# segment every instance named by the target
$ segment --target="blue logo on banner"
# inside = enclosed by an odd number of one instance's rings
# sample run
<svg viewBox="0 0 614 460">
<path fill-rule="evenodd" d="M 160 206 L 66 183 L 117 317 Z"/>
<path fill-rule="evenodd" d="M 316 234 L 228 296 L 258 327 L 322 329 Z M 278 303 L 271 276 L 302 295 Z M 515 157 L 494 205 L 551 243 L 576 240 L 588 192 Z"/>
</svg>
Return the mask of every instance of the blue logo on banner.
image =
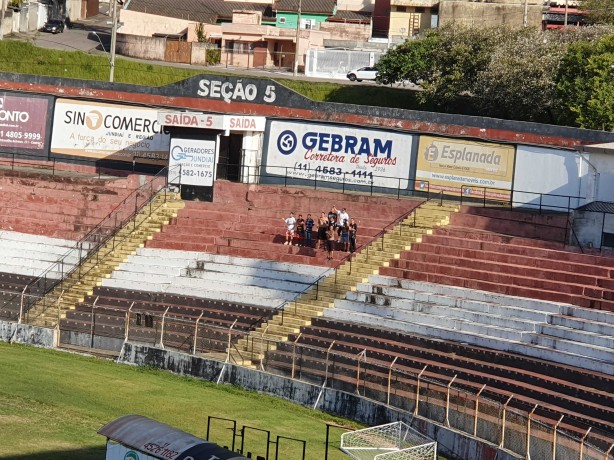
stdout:
<svg viewBox="0 0 614 460">
<path fill-rule="evenodd" d="M 298 143 L 296 134 L 292 131 L 288 130 L 284 130 L 279 136 L 277 142 L 277 147 L 280 152 L 284 155 L 289 155 L 294 152 L 296 148 Z"/>
</svg>

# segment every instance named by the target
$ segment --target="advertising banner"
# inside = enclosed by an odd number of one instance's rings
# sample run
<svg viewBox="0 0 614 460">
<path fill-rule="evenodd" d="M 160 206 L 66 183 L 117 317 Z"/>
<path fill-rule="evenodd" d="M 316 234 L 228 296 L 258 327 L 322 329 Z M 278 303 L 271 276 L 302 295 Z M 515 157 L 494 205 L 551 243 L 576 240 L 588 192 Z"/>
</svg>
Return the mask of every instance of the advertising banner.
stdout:
<svg viewBox="0 0 614 460">
<path fill-rule="evenodd" d="M 514 146 L 510 145 L 478 142 L 429 136 L 420 136 L 416 173 L 416 190 L 442 191 L 451 194 L 484 198 L 510 199 L 512 186 L 515 152 Z"/>
<path fill-rule="evenodd" d="M 156 457 L 151 456 L 141 452 L 126 447 L 120 444 L 108 442 L 105 460 L 157 460 Z"/>
<path fill-rule="evenodd" d="M 171 141 L 171 146 L 169 162 L 169 182 L 173 184 L 204 186 L 212 186 L 214 179 L 214 173 L 216 149 L 216 142 L 213 140 L 204 140 L 173 138 Z"/>
<path fill-rule="evenodd" d="M 409 183 L 409 174 L 413 136 L 412 135 L 329 125 L 304 123 L 273 121 L 270 126 L 266 160 L 266 174 L 301 179 L 334 182 L 347 184 L 406 189 Z"/>
<path fill-rule="evenodd" d="M 6 93 L 0 93 L 0 147 L 7 147 L 12 149 L 45 150 L 45 145 L 47 118 L 48 100 L 43 98 L 10 96 Z"/>
<path fill-rule="evenodd" d="M 153 109 L 121 105 L 58 99 L 55 105 L 51 147 L 51 153 L 99 159 L 143 163 L 167 165 L 170 142 L 170 136 L 157 121 L 157 110 Z"/>
</svg>

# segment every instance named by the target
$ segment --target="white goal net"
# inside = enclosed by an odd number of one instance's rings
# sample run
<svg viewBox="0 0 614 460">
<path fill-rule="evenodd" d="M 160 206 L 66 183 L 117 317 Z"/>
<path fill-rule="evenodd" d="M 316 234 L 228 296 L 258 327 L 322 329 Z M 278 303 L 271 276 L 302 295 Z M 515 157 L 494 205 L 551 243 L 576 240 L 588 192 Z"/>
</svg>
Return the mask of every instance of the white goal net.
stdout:
<svg viewBox="0 0 614 460">
<path fill-rule="evenodd" d="M 346 433 L 341 435 L 341 450 L 356 460 L 437 460 L 437 444 L 403 422 L 395 422 L 387 424 Z"/>
</svg>

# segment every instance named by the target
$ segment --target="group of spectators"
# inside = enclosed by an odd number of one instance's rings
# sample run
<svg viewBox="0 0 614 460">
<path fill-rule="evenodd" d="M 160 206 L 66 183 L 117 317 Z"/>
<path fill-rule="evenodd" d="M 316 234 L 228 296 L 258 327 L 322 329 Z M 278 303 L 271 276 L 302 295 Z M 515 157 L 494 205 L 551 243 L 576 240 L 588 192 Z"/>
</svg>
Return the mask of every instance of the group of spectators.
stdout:
<svg viewBox="0 0 614 460">
<path fill-rule="evenodd" d="M 327 250 L 327 260 L 333 259 L 333 252 L 335 248 L 335 244 L 341 245 L 343 251 L 348 252 L 354 252 L 356 249 L 356 238 L 358 226 L 353 217 L 351 219 L 345 207 L 339 212 L 334 205 L 326 215 L 324 211 L 322 211 L 319 218 L 315 221 L 309 213 L 305 220 L 300 213 L 296 219 L 292 211 L 288 218 L 283 219 L 286 225 L 286 232 L 285 245 L 292 245 L 295 240 L 297 246 L 304 246 L 313 247 Z M 317 239 L 313 238 L 314 227 L 317 225 Z"/>
</svg>

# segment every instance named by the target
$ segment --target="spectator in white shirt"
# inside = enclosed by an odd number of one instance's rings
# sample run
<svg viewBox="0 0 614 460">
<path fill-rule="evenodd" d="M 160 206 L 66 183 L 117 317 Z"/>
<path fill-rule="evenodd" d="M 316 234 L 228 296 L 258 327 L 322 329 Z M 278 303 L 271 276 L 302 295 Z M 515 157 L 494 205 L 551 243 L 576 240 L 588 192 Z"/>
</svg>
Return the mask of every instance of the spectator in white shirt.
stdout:
<svg viewBox="0 0 614 460">
<path fill-rule="evenodd" d="M 292 241 L 294 237 L 295 232 L 296 220 L 293 212 L 291 212 L 289 217 L 284 219 L 283 219 L 286 225 L 286 240 L 284 244 L 287 245 L 292 245 Z"/>
</svg>

